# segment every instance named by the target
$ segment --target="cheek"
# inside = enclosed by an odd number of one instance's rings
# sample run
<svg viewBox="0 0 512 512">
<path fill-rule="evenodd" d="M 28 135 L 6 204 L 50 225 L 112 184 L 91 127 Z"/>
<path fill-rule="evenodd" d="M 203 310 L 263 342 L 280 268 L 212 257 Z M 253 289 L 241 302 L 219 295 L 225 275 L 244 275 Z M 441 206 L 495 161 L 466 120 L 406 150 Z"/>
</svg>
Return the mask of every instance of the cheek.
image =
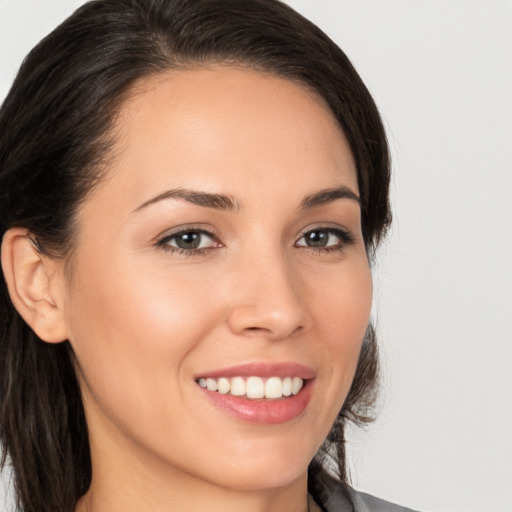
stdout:
<svg viewBox="0 0 512 512">
<path fill-rule="evenodd" d="M 129 414 L 131 407 L 133 415 L 140 415 L 142 406 L 148 415 L 169 406 L 169 393 L 155 393 L 155 390 L 180 390 L 177 381 L 190 370 L 187 366 L 187 356 L 201 341 L 211 327 L 218 315 L 215 305 L 204 298 L 209 284 L 203 280 L 186 279 L 178 273 L 171 275 L 165 268 L 152 265 L 146 268 L 139 263 L 135 266 L 129 261 L 113 260 L 107 264 L 103 258 L 84 258 L 76 270 L 76 282 L 81 283 L 71 296 L 68 320 L 71 342 L 81 371 L 89 389 L 98 402 L 104 402 L 104 409 L 115 412 L 122 400 L 124 413 Z"/>
<path fill-rule="evenodd" d="M 333 275 L 330 280 L 325 280 L 323 289 L 319 291 L 317 297 L 312 300 L 317 327 L 320 331 L 320 337 L 325 340 L 324 344 L 318 346 L 317 354 L 319 358 L 330 362 L 323 366 L 322 380 L 326 383 L 327 392 L 326 399 L 331 402 L 330 414 L 335 416 L 343 404 L 353 379 L 361 347 L 369 321 L 372 301 L 372 282 L 370 270 L 366 259 L 360 258 L 338 275 Z"/>
<path fill-rule="evenodd" d="M 322 287 L 317 285 L 315 295 L 311 302 L 314 309 L 314 315 L 317 319 L 316 325 L 323 329 L 332 344 L 341 348 L 345 345 L 350 345 L 363 337 L 368 323 L 372 302 L 372 279 L 370 270 L 365 256 L 354 258 L 334 271 L 316 278 L 317 283 L 322 283 Z"/>
<path fill-rule="evenodd" d="M 124 261 L 120 258 L 107 265 L 102 257 L 94 260 L 84 257 L 75 280 L 79 283 L 71 297 L 70 326 L 72 330 L 86 331 L 89 338 L 92 334 L 97 338 L 97 343 L 105 343 L 105 348 L 133 347 L 135 349 L 164 348 L 172 342 L 173 351 L 179 351 L 181 345 L 189 337 L 184 335 L 188 330 L 193 337 L 196 330 L 200 329 L 202 324 L 197 317 L 199 311 L 207 315 L 205 293 L 209 283 L 195 278 L 186 279 L 178 272 L 171 273 L 164 265 L 145 265 L 139 261 Z"/>
</svg>

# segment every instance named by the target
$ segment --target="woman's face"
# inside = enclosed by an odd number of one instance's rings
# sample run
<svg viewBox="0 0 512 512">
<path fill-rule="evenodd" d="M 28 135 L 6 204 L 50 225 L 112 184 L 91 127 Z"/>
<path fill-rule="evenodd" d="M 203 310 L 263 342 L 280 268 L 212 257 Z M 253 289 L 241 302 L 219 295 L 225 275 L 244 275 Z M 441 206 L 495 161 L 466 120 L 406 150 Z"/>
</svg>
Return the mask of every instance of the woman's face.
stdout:
<svg viewBox="0 0 512 512">
<path fill-rule="evenodd" d="M 253 71 L 219 67 L 153 77 L 140 84 L 125 104 L 117 121 L 113 165 L 78 211 L 78 236 L 66 289 L 65 318 L 67 333 L 75 353 L 90 434 L 93 462 L 108 467 L 130 467 L 131 472 L 185 477 L 244 490 L 283 486 L 304 477 L 307 466 L 327 434 L 349 390 L 369 316 L 372 295 L 371 278 L 361 231 L 355 163 L 344 135 L 324 103 L 305 88 L 283 79 Z"/>
</svg>

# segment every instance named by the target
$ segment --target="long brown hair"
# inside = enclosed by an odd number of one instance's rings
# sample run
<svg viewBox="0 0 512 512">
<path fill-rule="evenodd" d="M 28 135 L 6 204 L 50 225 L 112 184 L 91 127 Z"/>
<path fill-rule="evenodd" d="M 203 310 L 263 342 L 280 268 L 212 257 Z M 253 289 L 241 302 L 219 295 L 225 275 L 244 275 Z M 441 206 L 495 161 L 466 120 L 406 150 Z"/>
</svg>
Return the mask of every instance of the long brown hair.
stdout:
<svg viewBox="0 0 512 512">
<path fill-rule="evenodd" d="M 388 193 L 390 165 L 386 138 L 379 114 L 369 92 L 343 52 L 320 29 L 278 0 L 94 0 L 84 5 L 32 50 L 25 60 L 0 111 L 0 235 L 15 225 L 29 229 L 40 251 L 55 257 L 65 257 L 73 247 L 75 209 L 100 179 L 109 155 L 111 128 L 117 112 L 133 83 L 148 75 L 216 63 L 223 63 L 263 70 L 305 85 L 325 100 L 344 131 L 356 161 L 362 208 L 363 234 L 370 259 L 390 223 Z M 56 345 L 41 342 L 11 305 L 3 273 L 0 286 L 0 437 L 14 471 L 15 490 L 20 510 L 27 512 L 73 512 L 79 498 L 87 491 L 91 480 L 91 464 L 85 416 L 68 342 Z M 343 432 L 347 421 L 365 422 L 374 399 L 377 379 L 377 345 L 372 327 L 368 328 L 352 388 L 326 441 L 310 466 L 309 490 L 318 497 L 324 491 L 333 467 L 342 483 L 347 481 Z"/>
</svg>

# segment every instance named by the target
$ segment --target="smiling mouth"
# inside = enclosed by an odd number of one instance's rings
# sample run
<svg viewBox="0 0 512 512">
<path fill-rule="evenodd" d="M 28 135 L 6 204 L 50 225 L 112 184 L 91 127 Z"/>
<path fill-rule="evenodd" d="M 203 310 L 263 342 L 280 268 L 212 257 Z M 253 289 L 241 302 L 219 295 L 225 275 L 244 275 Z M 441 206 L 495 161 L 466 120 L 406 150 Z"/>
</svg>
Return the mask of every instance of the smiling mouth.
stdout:
<svg viewBox="0 0 512 512">
<path fill-rule="evenodd" d="M 269 399 L 273 400 L 285 398 L 296 395 L 304 387 L 304 381 L 302 378 L 289 376 L 284 378 L 273 376 L 266 378 L 255 376 L 244 377 L 239 376 L 228 378 L 229 377 L 212 378 L 199 378 L 196 381 L 200 387 L 219 394 L 236 396 L 252 400 L 263 399 Z"/>
</svg>

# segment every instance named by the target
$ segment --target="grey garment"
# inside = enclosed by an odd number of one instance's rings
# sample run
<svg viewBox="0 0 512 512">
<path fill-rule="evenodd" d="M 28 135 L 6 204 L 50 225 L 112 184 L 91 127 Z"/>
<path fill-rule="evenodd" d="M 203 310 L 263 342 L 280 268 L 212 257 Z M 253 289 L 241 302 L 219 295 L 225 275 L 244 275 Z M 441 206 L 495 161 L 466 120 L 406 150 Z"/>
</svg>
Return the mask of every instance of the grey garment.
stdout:
<svg viewBox="0 0 512 512">
<path fill-rule="evenodd" d="M 324 507 L 327 512 L 414 512 L 412 509 L 406 508 L 380 499 L 365 493 L 359 492 L 349 487 L 342 487 L 340 486 L 326 499 Z"/>
</svg>

